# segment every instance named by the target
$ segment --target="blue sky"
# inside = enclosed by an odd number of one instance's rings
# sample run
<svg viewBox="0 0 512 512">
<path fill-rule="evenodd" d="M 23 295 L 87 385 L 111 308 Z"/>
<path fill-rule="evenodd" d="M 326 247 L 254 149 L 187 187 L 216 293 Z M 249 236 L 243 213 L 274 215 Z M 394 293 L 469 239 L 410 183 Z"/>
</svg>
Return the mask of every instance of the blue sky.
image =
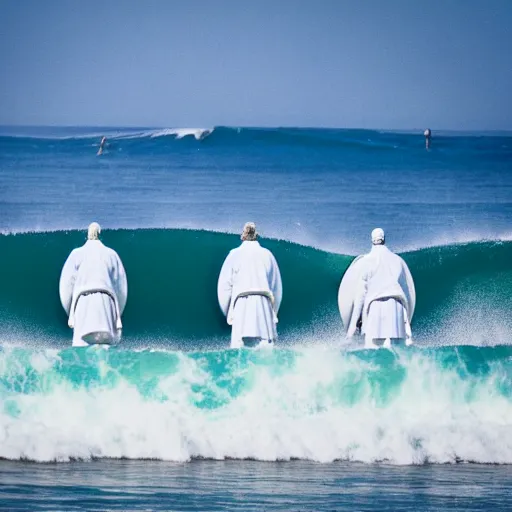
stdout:
<svg viewBox="0 0 512 512">
<path fill-rule="evenodd" d="M 319 0 L 313 1 L 219 0 L 77 1 L 1 0 L 0 5 L 0 124 L 207 127 L 218 125 L 249 126 L 309 126 L 414 129 L 429 126 L 435 129 L 512 130 L 512 28 L 512 1 L 508 0 L 402 0 Z"/>
</svg>

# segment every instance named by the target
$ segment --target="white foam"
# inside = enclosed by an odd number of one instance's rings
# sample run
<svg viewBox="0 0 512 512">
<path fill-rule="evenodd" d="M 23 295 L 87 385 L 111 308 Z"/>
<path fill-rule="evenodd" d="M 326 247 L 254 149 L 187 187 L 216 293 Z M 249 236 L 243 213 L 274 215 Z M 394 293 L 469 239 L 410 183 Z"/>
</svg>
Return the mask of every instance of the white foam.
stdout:
<svg viewBox="0 0 512 512">
<path fill-rule="evenodd" d="M 178 128 L 176 129 L 165 129 L 156 131 L 151 134 L 151 138 L 166 136 L 175 136 L 176 139 L 181 139 L 188 136 L 193 136 L 197 140 L 201 140 L 205 138 L 211 134 L 215 130 L 212 128 Z"/>
<path fill-rule="evenodd" d="M 148 129 L 141 130 L 133 129 L 113 130 L 107 128 L 101 131 L 88 132 L 70 135 L 42 134 L 14 134 L 9 136 L 17 138 L 21 137 L 25 138 L 51 140 L 72 140 L 95 139 L 101 139 L 104 135 L 109 140 L 138 139 L 172 136 L 178 139 L 188 136 L 193 136 L 197 140 L 201 140 L 212 134 L 215 128 L 170 128 Z"/>
<path fill-rule="evenodd" d="M 455 235 L 438 235 L 427 240 L 420 240 L 416 242 L 410 242 L 402 246 L 398 250 L 401 252 L 410 252 L 433 247 L 442 247 L 452 245 L 458 245 L 482 242 L 503 242 L 512 241 L 512 231 L 507 231 L 497 232 L 491 235 L 487 233 L 476 232 L 470 230 L 466 230 Z"/>
<path fill-rule="evenodd" d="M 386 387 L 396 381 L 397 390 L 389 400 L 384 399 L 384 384 L 375 379 L 376 369 L 372 363 L 352 357 L 342 357 L 338 350 L 316 348 L 298 352 L 294 365 L 238 365 L 236 357 L 232 360 L 227 379 L 244 379 L 246 390 L 233 399 L 225 386 L 226 380 L 212 377 L 203 361 L 180 355 L 177 372 L 160 379 L 155 398 L 145 399 L 134 386 L 121 378 L 114 386 L 107 377 L 118 372 L 103 361 L 104 384 L 87 388 L 72 386 L 65 379 L 47 376 L 38 392 L 20 393 L 4 401 L 0 414 L 0 456 L 12 459 L 26 458 L 39 461 L 66 460 L 73 458 L 109 457 L 148 458 L 182 461 L 197 457 L 220 459 L 227 458 L 269 460 L 308 459 L 323 462 L 344 459 L 371 462 L 384 460 L 397 464 L 454 462 L 459 459 L 485 463 L 512 463 L 512 404 L 497 392 L 494 380 L 474 377 L 464 380 L 454 371 L 440 370 L 431 359 L 417 354 L 397 368 L 391 359 L 386 374 Z M 213 408 L 199 408 L 194 403 L 209 394 L 226 403 Z"/>
</svg>

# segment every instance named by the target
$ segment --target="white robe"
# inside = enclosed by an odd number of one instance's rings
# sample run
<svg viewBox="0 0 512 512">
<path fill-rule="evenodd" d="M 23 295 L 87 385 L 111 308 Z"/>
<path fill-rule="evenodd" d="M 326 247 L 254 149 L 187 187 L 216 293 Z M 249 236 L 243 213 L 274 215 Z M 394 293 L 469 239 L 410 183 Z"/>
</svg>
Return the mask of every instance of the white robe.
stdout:
<svg viewBox="0 0 512 512">
<path fill-rule="evenodd" d="M 122 326 L 121 315 L 126 304 L 127 296 L 127 281 L 124 268 L 119 257 L 115 251 L 107 247 L 100 240 L 89 240 L 81 247 L 73 250 L 66 261 L 62 270 L 59 286 L 59 291 L 62 304 L 69 316 L 68 325 L 73 328 L 73 346 L 85 346 L 96 343 L 115 343 L 120 340 Z"/>
<path fill-rule="evenodd" d="M 358 320 L 362 315 L 362 326 L 361 331 L 369 342 L 378 339 L 411 339 L 411 332 L 408 311 L 409 292 L 404 268 L 405 262 L 384 245 L 375 245 L 369 254 L 364 257 L 364 266 L 361 273 L 354 302 L 354 308 L 347 336 L 352 337 L 356 330 Z"/>
<path fill-rule="evenodd" d="M 232 325 L 231 348 L 237 348 L 257 342 L 264 345 L 272 344 L 277 338 L 277 315 L 282 299 L 282 283 L 279 268 L 275 259 L 270 251 L 260 246 L 258 241 L 244 241 L 239 247 L 231 251 L 224 262 L 218 279 L 218 298 L 220 307 L 227 318 L 228 324 Z"/>
</svg>

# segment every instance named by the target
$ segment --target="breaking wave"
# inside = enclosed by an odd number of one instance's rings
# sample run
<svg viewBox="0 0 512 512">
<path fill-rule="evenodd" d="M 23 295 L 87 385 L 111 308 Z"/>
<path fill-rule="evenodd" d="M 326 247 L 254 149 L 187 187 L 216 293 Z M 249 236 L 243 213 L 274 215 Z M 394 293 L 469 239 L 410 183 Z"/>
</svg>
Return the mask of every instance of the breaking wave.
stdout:
<svg viewBox="0 0 512 512">
<path fill-rule="evenodd" d="M 30 350 L 17 348 L 0 350 L 0 458 L 59 461 L 107 457 L 187 461 L 193 458 L 278 460 L 307 459 L 322 462 L 341 460 L 403 464 L 446 463 L 465 461 L 484 463 L 512 463 L 512 366 L 512 347 L 453 347 L 346 352 L 326 347 L 282 349 L 271 351 L 234 350 L 185 352 L 106 350 L 102 349 Z"/>
<path fill-rule="evenodd" d="M 57 293 L 60 270 L 70 250 L 83 242 L 83 232 L 74 231 L 0 235 L 0 252 L 3 258 L 0 309 L 3 342 L 0 351 L 0 458 L 58 461 L 104 457 L 162 459 L 183 462 L 194 458 L 279 460 L 306 459 L 322 462 L 337 460 L 407 464 L 458 462 L 512 463 L 512 361 L 511 332 L 512 242 L 487 242 L 429 248 L 403 254 L 416 281 L 418 300 L 413 325 L 418 345 L 390 351 L 344 350 L 336 303 L 337 285 L 354 256 L 335 254 L 279 240 L 263 240 L 274 253 L 282 271 L 284 294 L 279 326 L 281 339 L 274 351 L 226 350 L 230 334 L 216 301 L 216 281 L 224 256 L 240 241 L 236 235 L 192 230 L 107 230 L 104 241 L 117 250 L 124 262 L 129 280 L 129 297 L 124 319 L 124 340 L 120 348 L 107 349 L 69 349 L 70 335 Z"/>
</svg>

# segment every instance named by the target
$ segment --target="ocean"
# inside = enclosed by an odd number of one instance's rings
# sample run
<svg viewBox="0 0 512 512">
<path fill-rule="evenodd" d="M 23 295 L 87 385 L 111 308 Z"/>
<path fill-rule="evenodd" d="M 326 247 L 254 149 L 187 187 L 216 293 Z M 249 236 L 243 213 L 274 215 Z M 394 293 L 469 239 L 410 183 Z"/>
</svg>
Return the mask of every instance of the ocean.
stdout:
<svg viewBox="0 0 512 512">
<path fill-rule="evenodd" d="M 433 132 L 432 147 L 427 151 L 422 132 L 280 128 L 273 129 L 220 127 L 200 129 L 0 127 L 0 460 L 0 510 L 508 510 L 512 509 L 512 134 Z M 407 261 L 416 285 L 417 305 L 412 325 L 415 346 L 373 351 L 345 342 L 337 305 L 337 292 L 342 275 L 356 255 L 369 250 L 371 229 L 384 227 L 388 246 Z M 71 333 L 57 293 L 60 270 L 71 250 L 85 242 L 87 225 L 94 220 L 103 225 L 102 240 L 118 252 L 127 271 L 129 290 L 121 345 L 111 350 L 70 348 Z M 262 244 L 275 254 L 283 278 L 283 301 L 278 324 L 279 340 L 274 351 L 229 350 L 229 329 L 216 301 L 216 283 L 224 257 L 238 244 L 244 222 L 256 221 Z M 102 135 L 109 139 L 103 155 L 96 155 Z"/>
</svg>

